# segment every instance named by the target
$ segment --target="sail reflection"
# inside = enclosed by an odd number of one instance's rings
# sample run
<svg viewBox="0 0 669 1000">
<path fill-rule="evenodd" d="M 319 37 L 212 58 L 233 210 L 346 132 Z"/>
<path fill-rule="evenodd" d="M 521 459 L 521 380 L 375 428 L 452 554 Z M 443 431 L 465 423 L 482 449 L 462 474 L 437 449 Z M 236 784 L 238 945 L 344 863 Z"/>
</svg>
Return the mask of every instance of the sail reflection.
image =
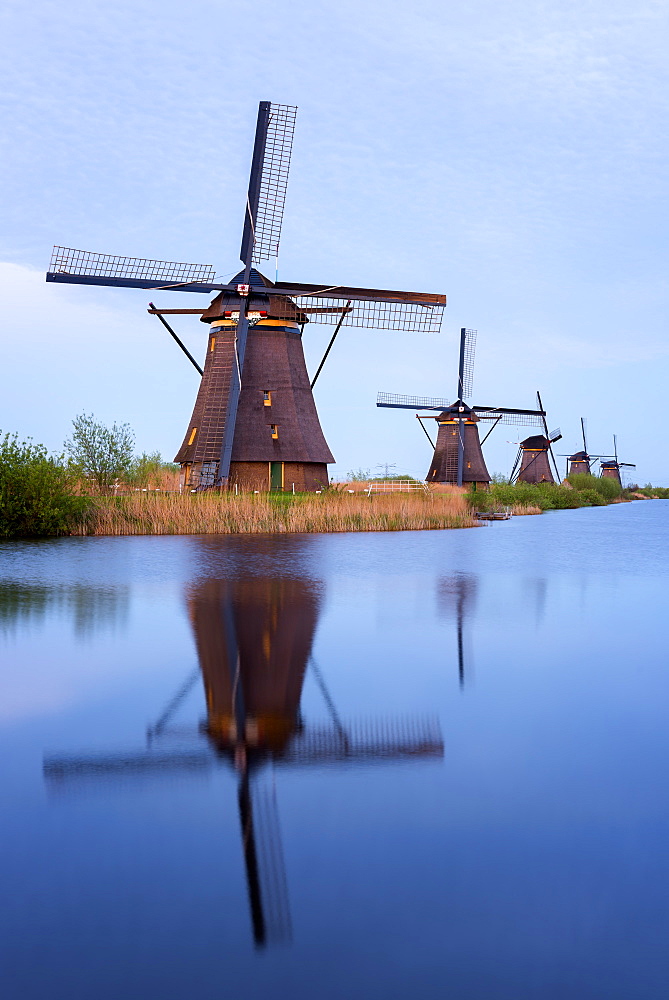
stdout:
<svg viewBox="0 0 669 1000">
<path fill-rule="evenodd" d="M 456 649 L 459 685 L 464 688 L 466 676 L 472 672 L 472 660 L 469 636 L 464 624 L 472 617 L 477 591 L 477 579 L 473 574 L 458 573 L 450 577 L 440 578 L 437 587 L 437 603 L 440 616 L 449 619 L 455 619 L 456 629 Z"/>
<path fill-rule="evenodd" d="M 355 724 L 341 718 L 324 674 L 313 658 L 312 647 L 323 600 L 323 584 L 308 577 L 271 578 L 259 576 L 231 579 L 202 579 L 186 587 L 186 602 L 200 666 L 185 679 L 147 733 L 147 746 L 129 754 L 82 754 L 45 758 L 44 771 L 47 782 L 54 787 L 83 779 L 209 769 L 225 764 L 236 774 L 238 808 L 253 937 L 257 946 L 290 939 L 290 915 L 274 783 L 267 779 L 273 769 L 351 764 L 363 765 L 443 757 L 443 742 L 438 724 L 432 719 L 382 717 Z M 328 711 L 329 721 L 313 726 L 303 719 L 300 706 L 306 673 L 310 670 Z M 174 719 L 200 677 L 206 702 L 206 717 L 198 727 L 178 726 Z"/>
</svg>

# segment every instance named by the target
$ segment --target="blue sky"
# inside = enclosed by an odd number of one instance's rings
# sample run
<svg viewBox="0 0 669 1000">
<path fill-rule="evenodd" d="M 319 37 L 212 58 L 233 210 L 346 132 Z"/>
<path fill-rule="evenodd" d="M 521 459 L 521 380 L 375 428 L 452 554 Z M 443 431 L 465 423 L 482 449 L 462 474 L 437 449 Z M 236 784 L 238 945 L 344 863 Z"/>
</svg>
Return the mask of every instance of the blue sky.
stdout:
<svg viewBox="0 0 669 1000">
<path fill-rule="evenodd" d="M 3 1 L 0 18 L 2 128 L 0 262 L 4 370 L 0 426 L 59 449 L 75 415 L 85 409 L 106 421 L 129 421 L 140 448 L 174 456 L 190 416 L 198 377 L 146 308 L 150 293 L 44 284 L 52 243 L 96 251 L 212 264 L 222 276 L 238 270 L 238 249 L 258 100 L 299 105 L 279 265 L 283 279 L 446 292 L 449 302 L 440 336 L 344 329 L 317 385 L 316 398 L 325 434 L 338 462 L 334 474 L 386 462 L 424 476 L 430 450 L 411 412 L 376 410 L 376 390 L 453 396 L 458 330 L 463 325 L 479 329 L 474 401 L 490 405 L 531 406 L 538 387 L 567 451 L 578 447 L 579 416 L 587 416 L 590 448 L 605 451 L 617 432 L 622 459 L 636 462 L 639 482 L 669 483 L 663 402 L 668 380 L 666 194 L 668 5 L 660 2 L 547 2 L 472 0 L 466 4 L 375 2 L 309 5 L 298 2 L 119 2 L 108 4 Z M 497 428 L 486 451 L 490 471 L 508 471 L 515 455 L 516 428 Z M 306 359 L 313 372 L 331 332 L 324 326 L 305 332 Z M 204 353 L 204 326 L 184 318 L 175 324 L 195 355 Z M 158 305 L 195 306 L 200 297 L 154 293 Z"/>
</svg>

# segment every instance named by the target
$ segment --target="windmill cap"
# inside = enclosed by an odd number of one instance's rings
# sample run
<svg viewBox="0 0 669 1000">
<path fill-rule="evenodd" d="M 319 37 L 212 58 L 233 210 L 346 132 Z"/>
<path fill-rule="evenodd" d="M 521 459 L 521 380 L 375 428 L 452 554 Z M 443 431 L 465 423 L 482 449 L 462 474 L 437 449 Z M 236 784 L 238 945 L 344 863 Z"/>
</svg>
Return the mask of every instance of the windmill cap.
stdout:
<svg viewBox="0 0 669 1000">
<path fill-rule="evenodd" d="M 249 283 L 251 289 L 264 290 L 273 287 L 274 283 L 253 267 L 250 272 Z M 242 270 L 230 280 L 230 284 L 236 285 L 244 283 L 244 270 Z"/>
<path fill-rule="evenodd" d="M 587 452 L 583 451 L 580 451 L 568 457 L 570 461 L 584 461 L 588 460 L 589 456 Z"/>
<path fill-rule="evenodd" d="M 550 446 L 550 441 L 544 435 L 535 435 L 527 438 L 521 442 L 521 447 L 527 449 L 536 449 L 545 450 Z"/>
<path fill-rule="evenodd" d="M 463 401 L 459 399 L 441 412 L 437 419 L 440 420 L 446 420 L 466 416 L 469 420 L 478 422 L 480 418 L 476 414 L 474 410 Z"/>
<path fill-rule="evenodd" d="M 308 323 L 308 316 L 301 312 L 291 298 L 284 296 L 274 296 L 269 293 L 274 284 L 256 269 L 251 269 L 249 280 L 248 311 L 264 314 L 269 318 L 278 318 L 289 322 Z M 242 296 L 232 291 L 223 291 L 213 299 L 208 308 L 200 318 L 201 322 L 210 323 L 219 319 L 233 318 L 225 313 L 239 313 Z M 244 272 L 240 271 L 229 283 L 234 286 L 244 283 Z"/>
</svg>

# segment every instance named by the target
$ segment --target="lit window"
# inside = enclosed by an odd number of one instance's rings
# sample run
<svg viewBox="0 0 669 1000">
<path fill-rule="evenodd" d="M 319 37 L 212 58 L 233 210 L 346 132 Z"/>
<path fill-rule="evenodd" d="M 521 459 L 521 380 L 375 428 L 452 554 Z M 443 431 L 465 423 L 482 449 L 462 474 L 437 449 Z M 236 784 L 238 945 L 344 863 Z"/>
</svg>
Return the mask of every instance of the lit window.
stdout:
<svg viewBox="0 0 669 1000">
<path fill-rule="evenodd" d="M 210 348 L 210 352 L 213 352 L 215 348 L 216 339 L 215 335 L 211 337 Z"/>
<path fill-rule="evenodd" d="M 188 446 L 192 445 L 195 438 L 197 432 L 197 428 L 195 427 L 194 427 L 191 432 L 188 442 Z"/>
<path fill-rule="evenodd" d="M 270 424 L 271 431 L 271 435 L 273 439 L 278 439 L 279 436 L 278 431 L 278 425 L 274 424 Z"/>
<path fill-rule="evenodd" d="M 263 393 L 263 401 L 265 406 L 271 406 L 272 404 L 271 391 L 265 390 Z"/>
</svg>

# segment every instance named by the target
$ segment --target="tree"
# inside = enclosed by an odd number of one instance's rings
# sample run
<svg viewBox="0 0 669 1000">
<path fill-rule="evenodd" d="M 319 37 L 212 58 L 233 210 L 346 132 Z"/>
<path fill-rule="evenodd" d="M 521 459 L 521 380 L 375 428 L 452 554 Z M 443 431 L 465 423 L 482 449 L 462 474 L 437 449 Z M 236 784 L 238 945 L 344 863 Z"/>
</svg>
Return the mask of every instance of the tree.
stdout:
<svg viewBox="0 0 669 1000">
<path fill-rule="evenodd" d="M 29 441 L 21 442 L 16 434 L 7 433 L 0 440 L 0 538 L 32 538 L 58 535 L 72 531 L 85 512 L 88 501 L 75 495 L 72 479 L 61 456 L 49 456 L 45 447 Z"/>
<path fill-rule="evenodd" d="M 74 464 L 80 469 L 82 473 L 91 479 L 100 493 L 108 493 L 117 478 L 129 470 L 133 462 L 134 445 L 135 441 L 134 434 L 128 424 L 113 424 L 110 428 L 96 421 L 93 415 L 83 413 L 72 420 L 73 432 L 71 438 L 65 441 L 65 448 Z"/>
</svg>

